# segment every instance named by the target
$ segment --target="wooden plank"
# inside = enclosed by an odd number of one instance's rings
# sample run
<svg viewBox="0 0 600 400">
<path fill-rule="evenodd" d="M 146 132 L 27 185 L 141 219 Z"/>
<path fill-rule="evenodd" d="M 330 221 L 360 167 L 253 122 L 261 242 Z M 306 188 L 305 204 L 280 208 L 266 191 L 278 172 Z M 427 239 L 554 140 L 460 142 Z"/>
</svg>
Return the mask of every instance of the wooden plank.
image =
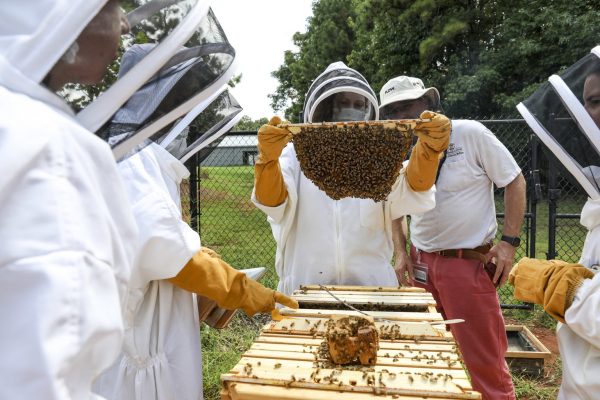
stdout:
<svg viewBox="0 0 600 400">
<path fill-rule="evenodd" d="M 384 345 L 393 343 L 382 341 L 380 348 L 377 354 L 381 357 L 396 358 L 394 357 L 405 358 L 412 358 L 418 355 L 423 355 L 427 358 L 439 355 L 443 355 L 445 357 L 449 357 L 454 360 L 458 359 L 455 348 L 451 347 L 448 347 L 444 350 L 437 351 L 425 350 L 421 350 L 420 345 L 413 344 L 413 347 L 408 346 L 405 348 L 392 348 Z M 304 354 L 317 352 L 321 343 L 312 345 L 296 344 L 268 343 L 269 342 L 256 342 L 251 345 L 250 350 L 267 350 L 272 351 L 295 352 Z"/>
<path fill-rule="evenodd" d="M 260 365 L 257 363 L 243 362 L 249 358 L 244 358 L 231 372 L 221 377 L 224 382 L 240 382 L 291 387 L 297 387 L 322 390 L 345 391 L 364 393 L 381 393 L 441 398 L 477 399 L 480 395 L 471 391 L 471 387 L 463 370 L 450 370 L 428 369 L 410 370 L 391 367 L 383 368 L 376 366 L 373 371 L 355 371 L 335 369 L 322 369 L 318 370 L 312 367 L 300 367 L 297 361 L 275 360 L 263 359 Z"/>
<path fill-rule="evenodd" d="M 404 350 L 416 352 L 420 351 L 443 352 L 453 352 L 457 351 L 457 347 L 455 343 L 435 340 L 431 341 L 424 340 L 417 343 L 411 340 L 398 340 L 396 341 L 380 340 L 380 349 L 386 349 L 392 351 L 399 350 Z M 319 346 L 324 339 L 320 338 L 313 339 L 313 337 L 272 334 L 262 333 L 255 341 L 255 343 L 262 343 L 285 344 L 304 346 L 304 347 Z"/>
<path fill-rule="evenodd" d="M 428 298 L 433 298 L 432 294 L 428 292 L 375 292 L 353 291 L 340 290 L 336 291 L 329 291 L 338 297 L 342 295 L 347 296 L 373 296 L 385 298 L 396 297 Z M 292 296 L 300 295 L 311 296 L 321 296 L 326 295 L 332 297 L 330 293 L 326 291 L 322 290 L 308 290 L 304 291 L 300 290 L 297 290 L 293 292 Z"/>
<path fill-rule="evenodd" d="M 462 369 L 457 354 L 447 353 L 424 352 L 413 354 L 398 351 L 392 352 L 388 350 L 378 350 L 377 366 L 390 366 L 422 368 Z M 310 349 L 313 351 L 299 352 L 289 348 L 277 350 L 253 347 L 244 353 L 245 357 L 276 359 L 281 360 L 316 361 L 326 361 L 318 356 L 318 349 Z"/>
<path fill-rule="evenodd" d="M 404 338 L 427 339 L 433 339 L 452 338 L 443 325 L 435 327 L 426 322 L 411 322 L 403 321 L 391 322 L 375 321 L 375 325 L 379 332 L 381 338 L 385 339 L 387 335 L 400 339 Z M 325 333 L 327 319 L 317 318 L 287 318 L 280 321 L 272 321 L 263 328 L 263 332 L 285 332 L 291 334 L 314 335 L 321 336 Z"/>
<path fill-rule="evenodd" d="M 390 306 L 394 305 L 403 306 L 421 306 L 425 307 L 436 304 L 433 298 L 427 297 L 397 296 L 375 296 L 335 295 L 340 299 L 339 300 L 327 294 L 323 295 L 307 295 L 299 294 L 292 297 L 299 302 L 310 303 L 340 304 L 341 300 L 353 304 L 360 304 L 378 306 Z"/>
<path fill-rule="evenodd" d="M 415 287 L 397 287 L 375 286 L 364 286 L 342 285 L 321 285 L 330 291 L 353 291 L 376 292 L 426 292 L 424 289 Z M 320 285 L 302 285 L 299 290 L 322 290 Z"/>
<path fill-rule="evenodd" d="M 402 312 L 380 311 L 365 311 L 366 314 L 375 318 L 380 318 L 395 321 L 412 321 L 416 322 L 431 321 L 442 321 L 443 319 L 442 315 L 433 307 L 433 312 L 429 308 L 429 312 Z M 309 317 L 330 318 L 335 315 L 354 316 L 364 316 L 364 314 L 351 310 L 336 310 L 314 309 L 305 308 L 299 309 L 282 308 L 280 311 L 281 315 L 299 317 Z"/>
<path fill-rule="evenodd" d="M 268 359 L 251 357 L 244 354 L 236 366 L 232 367 L 231 373 L 242 373 L 247 375 L 245 370 L 248 365 L 253 369 L 258 367 L 270 370 L 279 370 L 293 374 L 297 371 L 307 369 L 312 372 L 318 369 L 314 361 L 298 360 Z M 466 380 L 468 383 L 468 378 L 464 369 L 444 369 L 430 366 L 423 368 L 416 369 L 412 367 L 398 366 L 384 366 L 376 365 L 372 367 L 354 366 L 349 366 L 336 368 L 337 371 L 363 372 L 367 371 L 379 373 L 384 372 L 399 374 L 407 374 L 413 371 L 430 375 L 445 374 L 449 375 L 453 380 Z M 471 389 L 471 385 L 467 383 L 467 387 Z"/>
<path fill-rule="evenodd" d="M 221 400 L 296 400 L 300 399 L 307 400 L 332 400 L 333 397 L 345 400 L 373 400 L 373 394 L 362 393 L 346 392 L 332 394 L 331 391 L 323 390 L 302 388 L 259 385 L 247 383 L 235 382 L 231 382 L 221 395 Z M 378 395 L 376 399 L 415 400 L 415 396 L 385 395 Z"/>
</svg>

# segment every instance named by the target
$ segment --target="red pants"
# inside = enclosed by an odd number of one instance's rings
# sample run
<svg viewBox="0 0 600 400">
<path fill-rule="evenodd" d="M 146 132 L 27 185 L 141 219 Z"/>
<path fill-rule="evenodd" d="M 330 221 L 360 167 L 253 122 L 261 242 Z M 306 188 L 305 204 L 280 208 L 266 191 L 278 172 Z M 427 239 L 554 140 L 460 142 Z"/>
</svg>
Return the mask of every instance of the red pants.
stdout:
<svg viewBox="0 0 600 400">
<path fill-rule="evenodd" d="M 464 323 L 450 325 L 450 329 L 456 339 L 472 381 L 473 388 L 482 393 L 484 400 L 515 399 L 514 387 L 504 356 L 507 349 L 507 339 L 504 322 L 500 307 L 496 290 L 480 262 L 476 260 L 443 257 L 432 253 L 420 252 L 420 261 L 428 266 L 428 284 L 415 282 L 415 286 L 423 288 L 432 293 L 442 314 L 445 319 L 465 319 Z M 417 252 L 411 245 L 411 257 L 413 262 L 417 262 Z"/>
</svg>

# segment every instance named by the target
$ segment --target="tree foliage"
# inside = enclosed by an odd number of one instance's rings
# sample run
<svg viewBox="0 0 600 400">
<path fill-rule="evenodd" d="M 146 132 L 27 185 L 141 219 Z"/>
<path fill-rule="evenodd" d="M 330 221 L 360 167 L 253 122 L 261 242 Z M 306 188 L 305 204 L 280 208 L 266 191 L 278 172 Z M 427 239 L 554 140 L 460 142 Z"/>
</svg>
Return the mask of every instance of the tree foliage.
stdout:
<svg viewBox="0 0 600 400">
<path fill-rule="evenodd" d="M 231 131 L 237 132 L 248 131 L 256 132 L 262 125 L 269 123 L 266 117 L 255 120 L 252 120 L 252 118 L 246 115 L 244 115 Z"/>
<path fill-rule="evenodd" d="M 273 75 L 279 80 L 279 87 L 272 97 L 274 109 L 286 109 L 286 117 L 291 118 L 296 116 L 310 83 L 331 61 L 342 60 L 365 75 L 376 92 L 390 78 L 400 75 L 420 76 L 427 86 L 436 86 L 440 91 L 446 112 L 453 117 L 515 115 L 515 105 L 529 95 L 552 74 L 565 68 L 589 52 L 592 47 L 600 43 L 598 24 L 600 9 L 596 0 L 573 0 L 569 2 L 545 0 L 320 0 L 313 4 L 313 17 L 309 19 L 307 33 L 297 33 L 294 38 L 299 48 L 298 52 L 286 51 L 284 63 Z M 334 10 L 333 5 L 342 3 L 348 8 Z"/>
<path fill-rule="evenodd" d="M 299 48 L 299 52 L 286 51 L 284 55 L 284 64 L 271 74 L 280 82 L 275 92 L 270 96 L 272 107 L 276 110 L 285 109 L 286 120 L 296 121 L 302 109 L 305 93 L 313 79 L 331 63 L 340 60 L 345 62 L 353 47 L 355 36 L 356 0 L 321 0 L 313 2 L 313 16 L 308 19 L 308 30 L 304 33 L 297 32 L 293 38 L 294 44 Z"/>
</svg>

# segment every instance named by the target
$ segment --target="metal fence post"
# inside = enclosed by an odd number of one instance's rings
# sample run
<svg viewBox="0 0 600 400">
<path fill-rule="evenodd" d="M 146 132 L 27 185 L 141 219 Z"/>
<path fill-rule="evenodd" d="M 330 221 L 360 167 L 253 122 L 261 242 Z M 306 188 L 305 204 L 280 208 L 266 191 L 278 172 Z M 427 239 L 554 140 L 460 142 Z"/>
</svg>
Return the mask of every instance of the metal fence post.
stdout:
<svg viewBox="0 0 600 400">
<path fill-rule="evenodd" d="M 539 142 L 534 135 L 530 135 L 529 145 L 530 149 L 530 171 L 528 205 L 528 214 L 531 216 L 528 218 L 529 226 L 529 230 L 527 237 L 529 247 L 528 250 L 528 256 L 533 258 L 537 257 L 536 256 L 537 217 L 537 204 L 542 197 L 541 188 L 539 168 L 539 150 L 540 152 Z"/>
<path fill-rule="evenodd" d="M 547 259 L 556 259 L 556 244 L 557 210 L 557 201 L 560 196 L 561 190 L 557 186 L 558 181 L 557 168 L 554 160 L 549 159 L 548 181 L 548 246 Z"/>
<path fill-rule="evenodd" d="M 200 186 L 200 180 L 199 167 L 197 160 L 197 155 L 194 155 L 186 164 L 186 166 L 190 172 L 189 184 L 190 186 L 190 197 L 189 201 L 191 220 L 190 224 L 193 229 L 200 234 L 200 230 L 201 228 L 200 224 L 199 211 L 199 203 L 198 194 Z"/>
</svg>

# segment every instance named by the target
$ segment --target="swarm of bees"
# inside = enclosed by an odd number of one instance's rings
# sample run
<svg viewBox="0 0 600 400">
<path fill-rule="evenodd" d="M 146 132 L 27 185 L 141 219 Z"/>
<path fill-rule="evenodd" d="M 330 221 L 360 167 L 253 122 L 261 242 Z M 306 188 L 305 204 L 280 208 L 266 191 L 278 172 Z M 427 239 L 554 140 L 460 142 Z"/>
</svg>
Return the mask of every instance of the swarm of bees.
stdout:
<svg viewBox="0 0 600 400">
<path fill-rule="evenodd" d="M 377 358 L 377 351 L 379 348 L 379 340 L 378 333 L 372 318 L 368 317 L 348 316 L 342 317 L 334 317 L 327 322 L 327 330 L 325 336 L 330 357 L 333 363 L 339 365 L 357 363 L 364 365 L 375 365 Z"/>
<path fill-rule="evenodd" d="M 333 199 L 338 200 L 346 197 L 367 198 L 376 201 L 383 201 L 387 198 L 398 176 L 412 140 L 413 129 L 417 120 L 387 121 L 305 124 L 289 125 L 285 126 L 293 135 L 294 145 L 301 168 L 306 177 Z"/>
</svg>

